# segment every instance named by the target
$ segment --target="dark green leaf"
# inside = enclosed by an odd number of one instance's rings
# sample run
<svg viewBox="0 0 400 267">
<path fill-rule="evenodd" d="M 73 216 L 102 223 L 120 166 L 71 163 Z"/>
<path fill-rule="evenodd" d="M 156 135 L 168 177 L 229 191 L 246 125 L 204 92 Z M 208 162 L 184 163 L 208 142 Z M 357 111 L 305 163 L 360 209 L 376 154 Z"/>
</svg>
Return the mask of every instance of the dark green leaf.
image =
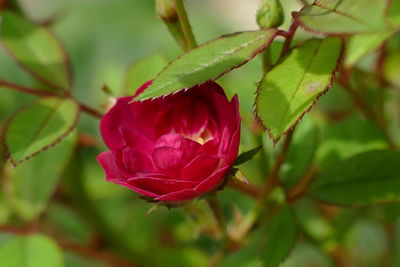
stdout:
<svg viewBox="0 0 400 267">
<path fill-rule="evenodd" d="M 259 87 L 256 103 L 257 116 L 268 130 L 272 138 L 277 142 L 283 134 L 296 124 L 301 117 L 311 108 L 322 94 L 325 93 L 331 84 L 341 56 L 343 44 L 339 38 L 330 37 L 323 40 L 312 39 L 306 42 L 299 47 L 294 49 L 282 62 L 266 74 Z"/>
<path fill-rule="evenodd" d="M 385 30 L 393 28 L 387 22 L 385 18 L 385 13 L 388 1 L 384 0 L 317 0 L 311 5 L 306 5 L 300 12 L 295 15 L 295 19 L 305 28 L 311 31 L 334 35 L 343 34 L 349 34 L 375 32 L 385 31 Z"/>
<path fill-rule="evenodd" d="M 293 211 L 290 206 L 286 206 L 281 208 L 281 209 L 267 226 L 266 247 L 264 251 L 263 260 L 265 267 L 275 267 L 279 265 L 289 254 L 294 245 L 297 238 L 297 228 L 296 219 Z"/>
<path fill-rule="evenodd" d="M 43 235 L 37 235 L 15 236 L 0 246 L 0 252 L 1 266 L 14 267 L 63 267 L 63 258 L 62 253 L 54 241 Z"/>
<path fill-rule="evenodd" d="M 257 147 L 248 151 L 241 153 L 237 158 L 234 164 L 234 166 L 240 165 L 252 159 L 262 148 L 262 146 L 258 146 L 260 147 Z"/>
<path fill-rule="evenodd" d="M 51 97 L 49 98 L 44 98 L 29 106 L 18 111 L 12 118 L 7 126 L 6 133 L 6 145 L 13 164 L 16 165 L 56 144 L 71 132 L 75 126 L 79 115 L 79 107 L 73 99 Z"/>
<path fill-rule="evenodd" d="M 312 196 L 322 201 L 335 204 L 346 205 L 365 205 L 388 201 L 400 201 L 400 151 L 380 150 L 382 151 L 372 151 L 357 155 L 351 158 L 334 165 L 330 168 L 324 171 L 320 178 L 313 183 L 310 192 Z"/>
<path fill-rule="evenodd" d="M 34 24 L 22 17 L 10 11 L 3 11 L 1 14 L 2 21 L 0 27 L 0 38 L 6 49 L 20 66 L 32 74 L 41 81 L 53 87 L 67 90 L 71 88 L 71 74 L 69 62 L 65 50 L 49 31 L 48 29 Z"/>
<path fill-rule="evenodd" d="M 24 220 L 31 220 L 40 214 L 48 206 L 48 201 L 54 192 L 60 178 L 67 164 L 70 159 L 76 143 L 76 134 L 72 134 L 63 140 L 56 146 L 43 153 L 40 154 L 16 168 L 9 168 L 8 175 L 9 179 L 6 180 L 9 184 L 6 197 L 14 213 Z"/>
<path fill-rule="evenodd" d="M 264 30 L 238 33 L 224 36 L 204 44 L 184 54 L 169 65 L 162 71 L 158 75 L 147 89 L 134 100 L 144 100 L 170 94 L 205 82 L 211 80 L 215 80 L 225 73 L 247 62 L 268 46 L 276 35 L 276 29 L 266 29 Z"/>
</svg>

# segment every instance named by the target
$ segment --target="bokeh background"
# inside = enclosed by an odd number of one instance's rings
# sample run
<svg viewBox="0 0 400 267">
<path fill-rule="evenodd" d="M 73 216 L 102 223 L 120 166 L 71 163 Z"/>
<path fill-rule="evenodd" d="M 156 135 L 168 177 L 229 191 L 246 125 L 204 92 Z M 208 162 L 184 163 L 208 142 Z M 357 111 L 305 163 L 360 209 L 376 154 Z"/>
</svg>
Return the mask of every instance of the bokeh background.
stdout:
<svg viewBox="0 0 400 267">
<path fill-rule="evenodd" d="M 139 266 L 209 266 L 212 256 L 219 246 L 211 230 L 215 223 L 201 200 L 195 201 L 194 206 L 168 210 L 162 207 L 146 217 L 145 213 L 153 206 L 138 198 L 137 194 L 127 189 L 105 182 L 103 172 L 94 158 L 104 149 L 98 131 L 98 120 L 83 114 L 77 130 L 88 145 L 62 167 L 48 173 L 63 148 L 40 160 L 42 167 L 26 161 L 23 171 L 7 170 L 15 177 L 10 186 L 16 189 L 14 206 L 0 194 L 0 224 L 30 225 L 33 221 L 40 231 L 51 238 L 63 255 L 65 266 L 111 266 L 114 259 L 106 253 L 115 253 L 125 260 Z M 51 28 L 67 49 L 73 65 L 74 83 L 73 94 L 83 102 L 104 111 L 111 99 L 101 88 L 106 84 L 114 95 L 120 95 L 126 84 L 126 74 L 131 65 L 155 54 L 160 54 L 168 60 L 176 58 L 181 52 L 162 21 L 155 16 L 154 0 L 22 0 L 27 16 L 38 22 L 54 19 Z M 342 209 L 317 205 L 308 198 L 296 203 L 296 211 L 306 237 L 301 238 L 282 266 L 288 267 L 309 266 L 341 266 L 333 254 L 346 255 L 349 266 L 400 266 L 400 206 L 392 204 L 355 209 L 350 208 Z M 344 93 L 336 86 L 321 101 L 313 112 L 304 118 L 296 133 L 289 161 L 283 169 L 283 177 L 288 184 L 307 168 L 308 158 L 316 155 L 319 166 L 327 166 L 339 160 L 363 151 L 386 147 L 384 140 L 375 127 L 355 114 L 354 108 Z M 241 168 L 252 184 L 263 183 L 275 150 L 267 136 L 259 136 L 253 120 L 253 100 L 256 87 L 262 76 L 261 58 L 256 59 L 218 80 L 230 95 L 239 94 L 243 123 L 241 152 L 264 142 L 266 150 Z M 187 0 L 187 7 L 194 32 L 199 43 L 233 32 L 257 29 L 255 15 L 259 0 Z M 246 240 L 246 246 L 222 259 L 221 266 L 261 266 L 262 241 L 265 233 L 264 227 L 258 227 Z M 249 198 L 227 187 L 220 195 L 224 211 L 232 224 L 252 208 L 253 202 Z M 41 86 L 19 67 L 0 49 L 0 78 L 30 87 Z M 0 88 L 0 118 L 2 122 L 20 107 L 33 101 L 34 97 Z M 30 191 L 28 184 L 42 183 L 44 188 L 49 175 L 59 175 L 54 196 L 46 203 L 40 197 L 40 185 L 35 192 Z M 284 28 L 290 24 L 290 13 L 302 6 L 296 0 L 282 0 L 286 16 Z M 361 67 L 368 71 L 372 55 L 362 62 Z M 0 245 L 10 238 L 10 234 L 0 234 Z M 43 209 L 39 216 L 33 215 L 34 208 Z M 303 31 L 298 38 L 308 35 Z M 283 197 L 277 192 L 276 199 Z"/>
</svg>

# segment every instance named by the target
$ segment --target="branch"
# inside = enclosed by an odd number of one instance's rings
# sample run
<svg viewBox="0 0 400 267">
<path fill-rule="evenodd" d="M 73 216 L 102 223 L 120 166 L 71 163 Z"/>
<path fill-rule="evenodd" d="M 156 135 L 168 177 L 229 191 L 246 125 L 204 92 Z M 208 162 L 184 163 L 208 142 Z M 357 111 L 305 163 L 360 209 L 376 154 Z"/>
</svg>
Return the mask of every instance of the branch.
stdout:
<svg viewBox="0 0 400 267">
<path fill-rule="evenodd" d="M 183 2 L 183 0 L 175 0 L 175 3 L 178 15 L 179 20 L 181 24 L 182 30 L 183 33 L 187 44 L 187 50 L 194 49 L 197 45 L 196 41 L 191 28 L 186 11 Z"/>
<path fill-rule="evenodd" d="M 19 85 L 7 82 L 8 81 L 0 81 L 0 87 L 8 88 L 9 89 L 23 93 L 24 93 L 40 97 L 61 97 L 61 96 L 55 93 L 50 92 L 39 89 L 35 89 L 26 87 Z M 103 116 L 100 112 L 82 103 L 78 100 L 75 97 L 74 99 L 78 104 L 80 108 L 81 111 L 86 113 L 94 117 L 98 118 L 102 118 Z"/>
</svg>

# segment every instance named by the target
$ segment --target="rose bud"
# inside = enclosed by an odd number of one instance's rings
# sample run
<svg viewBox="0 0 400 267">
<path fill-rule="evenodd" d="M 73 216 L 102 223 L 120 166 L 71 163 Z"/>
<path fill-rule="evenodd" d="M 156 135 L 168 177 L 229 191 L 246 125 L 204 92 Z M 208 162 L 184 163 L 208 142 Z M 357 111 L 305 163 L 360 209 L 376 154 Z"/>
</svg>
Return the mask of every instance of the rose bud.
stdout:
<svg viewBox="0 0 400 267">
<path fill-rule="evenodd" d="M 132 102 L 132 97 L 119 98 L 116 103 L 101 120 L 100 130 L 105 143 L 111 151 L 102 152 L 98 157 L 98 161 L 105 171 L 107 180 L 129 188 L 155 201 L 168 202 L 179 202 L 189 200 L 219 188 L 237 156 L 240 136 L 240 119 L 237 95 L 229 102 L 222 88 L 214 82 L 209 82 L 174 94 L 150 100 Z M 138 90 L 137 95 L 146 89 L 152 82 L 147 82 Z"/>
</svg>

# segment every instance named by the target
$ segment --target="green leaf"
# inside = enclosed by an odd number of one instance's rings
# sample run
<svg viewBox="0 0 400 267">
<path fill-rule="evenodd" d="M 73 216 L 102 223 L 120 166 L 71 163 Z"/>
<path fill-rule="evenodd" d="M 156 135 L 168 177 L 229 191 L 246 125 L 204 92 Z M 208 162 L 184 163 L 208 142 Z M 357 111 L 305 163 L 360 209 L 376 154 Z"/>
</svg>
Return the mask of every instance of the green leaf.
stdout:
<svg viewBox="0 0 400 267">
<path fill-rule="evenodd" d="M 266 246 L 263 257 L 264 265 L 266 267 L 274 267 L 279 266 L 282 261 L 286 258 L 293 247 L 297 238 L 297 228 L 296 219 L 293 211 L 290 206 L 285 206 L 275 215 L 271 222 L 267 225 Z"/>
<path fill-rule="evenodd" d="M 184 54 L 171 63 L 162 71 L 158 75 L 150 86 L 134 100 L 144 100 L 170 94 L 185 89 L 192 87 L 210 80 L 215 80 L 225 73 L 244 64 L 267 47 L 276 35 L 276 29 L 265 29 L 263 30 L 238 33 L 224 36 L 206 43 Z"/>
<path fill-rule="evenodd" d="M 384 0 L 317 0 L 311 5 L 307 5 L 293 17 L 306 29 L 315 32 L 334 35 L 343 34 L 349 34 L 375 32 L 386 30 L 391 28 L 391 25 L 388 25 L 385 18 L 385 13 L 388 1 Z"/>
<path fill-rule="evenodd" d="M 158 73 L 168 64 L 168 62 L 165 57 L 158 53 L 153 55 L 152 55 L 141 60 L 135 63 L 131 66 L 126 74 L 126 79 L 125 92 L 124 90 L 126 96 L 130 96 L 134 95 L 137 89 L 146 82 L 150 80 L 155 78 Z"/>
<path fill-rule="evenodd" d="M 51 34 L 47 28 L 36 25 L 22 17 L 10 11 L 3 11 L 1 14 L 2 21 L 0 27 L 0 39 L 7 51 L 15 60 L 20 66 L 33 75 L 39 80 L 52 87 L 63 90 L 67 90 L 71 88 L 71 73 L 69 61 L 65 50 L 57 39 Z"/>
<path fill-rule="evenodd" d="M 8 164 L 8 177 L 10 178 L 5 181 L 8 185 L 8 190 L 5 195 L 7 201 L 15 214 L 24 220 L 29 221 L 36 217 L 47 208 L 48 202 L 55 190 L 61 177 L 62 173 L 65 169 L 73 153 L 77 139 L 76 134 L 72 134 L 63 140 L 56 146 L 43 153 L 40 154 L 16 168 L 12 168 Z"/>
<path fill-rule="evenodd" d="M 400 151 L 380 150 L 382 151 L 371 151 L 358 155 L 334 165 L 324 171 L 320 178 L 313 183 L 311 187 L 310 194 L 314 197 L 325 202 L 342 205 L 365 205 L 388 201 L 400 201 Z"/>
<path fill-rule="evenodd" d="M 0 257 L 2 266 L 17 267 L 60 267 L 64 266 L 62 253 L 54 241 L 43 235 L 35 234 L 36 235 L 16 236 L 7 240 L 7 241 L 0 246 Z"/>
<path fill-rule="evenodd" d="M 356 35 L 349 39 L 346 48 L 346 55 L 344 63 L 347 67 L 351 67 L 356 64 L 359 60 L 367 54 L 375 50 L 388 38 L 392 35 L 392 32 L 384 31 L 385 32 L 372 33 Z"/>
<path fill-rule="evenodd" d="M 259 146 L 255 148 L 245 152 L 241 153 L 237 158 L 234 164 L 234 166 L 240 165 L 252 159 L 262 148 L 262 146 Z"/>
<path fill-rule="evenodd" d="M 388 55 L 384 64 L 383 73 L 384 76 L 387 81 L 391 83 L 394 87 L 399 88 L 400 88 L 400 74 L 399 76 L 400 70 L 400 52 L 397 50 L 393 50 L 395 51 L 390 51 Z"/>
<path fill-rule="evenodd" d="M 48 98 L 43 98 L 31 105 L 18 111 L 12 118 L 6 128 L 6 145 L 13 164 L 16 165 L 56 144 L 71 132 L 74 128 L 77 122 L 79 114 L 79 107 L 74 99 L 50 97 Z"/>
<path fill-rule="evenodd" d="M 342 41 L 338 38 L 334 37 L 330 37 L 323 40 L 314 39 L 307 41 L 299 47 L 294 49 L 281 63 L 268 72 L 261 82 L 257 92 L 256 105 L 257 116 L 269 132 L 274 141 L 277 142 L 283 134 L 296 124 L 301 117 L 311 108 L 322 94 L 326 92 L 331 84 L 341 56 L 343 47 Z"/>
<path fill-rule="evenodd" d="M 399 28 L 400 24 L 400 0 L 389 0 L 390 5 L 389 6 L 387 12 L 387 18 L 389 23 L 394 27 L 395 27 Z"/>
</svg>

